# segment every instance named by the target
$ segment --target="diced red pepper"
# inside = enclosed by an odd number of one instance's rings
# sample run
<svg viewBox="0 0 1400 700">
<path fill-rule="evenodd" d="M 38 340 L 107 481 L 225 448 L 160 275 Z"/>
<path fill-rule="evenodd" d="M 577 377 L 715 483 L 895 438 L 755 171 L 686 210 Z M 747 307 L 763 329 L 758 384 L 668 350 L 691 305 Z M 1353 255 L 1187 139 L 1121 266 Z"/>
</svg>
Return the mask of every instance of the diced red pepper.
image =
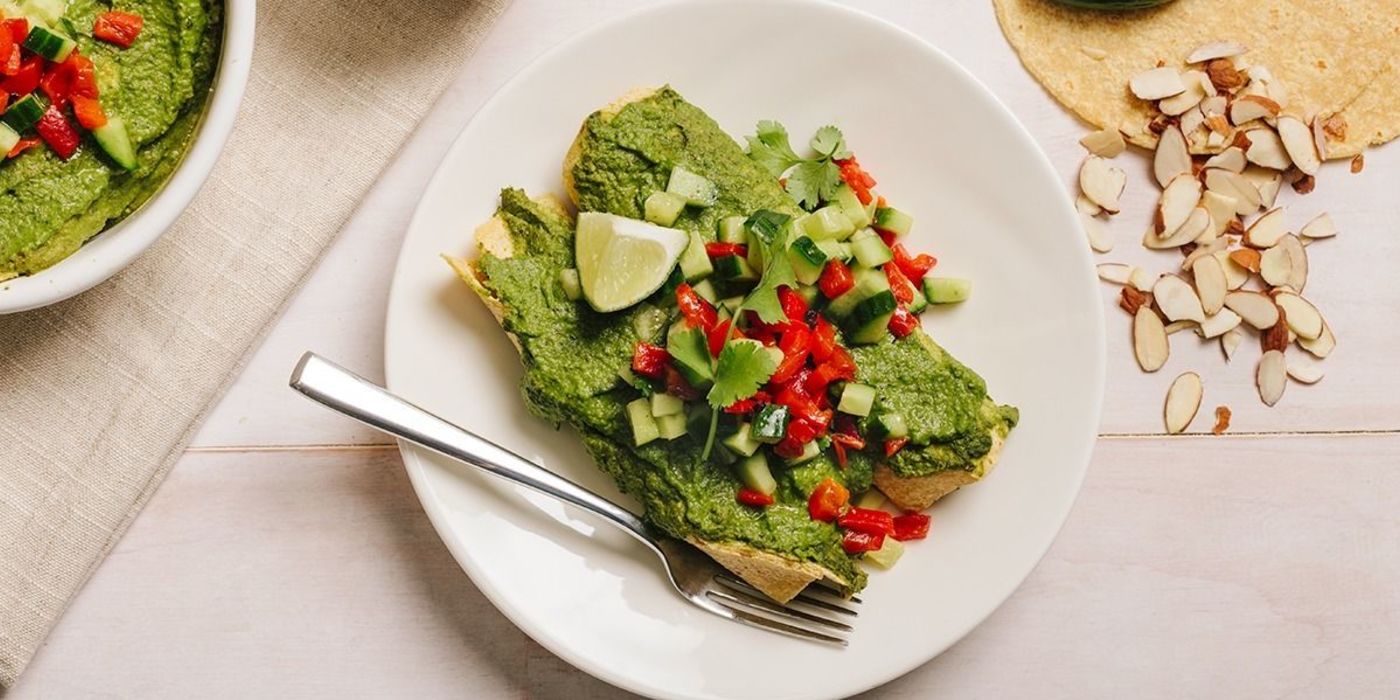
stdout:
<svg viewBox="0 0 1400 700">
<path fill-rule="evenodd" d="M 6 154 L 6 158 L 14 158 L 26 151 L 37 146 L 41 143 L 40 139 L 32 137 L 23 138 Z"/>
<path fill-rule="evenodd" d="M 840 296 L 853 288 L 855 283 L 852 273 L 849 267 L 839 260 L 834 259 L 827 262 L 818 281 L 819 290 L 830 300 Z"/>
<path fill-rule="evenodd" d="M 21 97 L 30 94 L 39 86 L 43 73 L 44 59 L 37 55 L 33 55 L 23 60 L 18 71 L 13 75 L 0 79 L 0 92 L 7 92 Z"/>
<path fill-rule="evenodd" d="M 876 200 L 877 208 L 883 208 L 887 206 L 887 200 L 883 195 L 879 195 Z"/>
<path fill-rule="evenodd" d="M 805 326 L 807 313 L 809 309 L 807 302 L 798 292 L 787 286 L 780 286 L 777 292 L 781 306 L 787 318 Z"/>
<path fill-rule="evenodd" d="M 777 443 L 773 447 L 775 454 L 786 459 L 797 459 L 803 454 L 804 450 L 803 444 L 789 438 L 784 438 Z"/>
<path fill-rule="evenodd" d="M 22 44 L 27 38 L 29 31 L 29 24 L 27 18 L 13 18 L 4 20 L 4 27 L 8 30 L 13 42 L 17 45 Z"/>
<path fill-rule="evenodd" d="M 825 433 L 830 425 L 832 414 L 830 410 L 815 409 L 807 411 L 795 411 L 796 415 L 791 415 L 789 421 L 785 437 L 800 444 L 808 443 Z"/>
<path fill-rule="evenodd" d="M 61 63 L 51 65 L 41 78 L 40 87 L 51 103 L 61 108 L 66 105 L 70 97 L 73 93 L 77 78 L 76 64 L 65 61 Z"/>
<path fill-rule="evenodd" d="M 884 441 L 884 451 L 886 458 L 892 457 L 907 445 L 909 438 L 891 438 Z"/>
<path fill-rule="evenodd" d="M 870 189 L 877 184 L 874 178 L 861 168 L 854 155 L 848 158 L 833 161 L 838 165 L 842 179 L 854 192 L 862 204 L 868 205 L 872 200 Z"/>
<path fill-rule="evenodd" d="M 723 348 L 726 340 L 729 336 L 729 331 L 732 324 L 731 320 L 725 320 L 719 322 L 706 331 L 706 335 L 709 352 L 714 357 L 718 357 Z M 736 329 L 733 335 L 733 339 L 737 339 L 746 338 L 745 334 Z"/>
<path fill-rule="evenodd" d="M 898 235 L 891 231 L 877 227 L 872 227 L 885 245 L 889 247 L 895 246 Z"/>
<path fill-rule="evenodd" d="M 895 310 L 888 324 L 888 328 L 896 338 L 903 338 L 915 331 L 919 326 L 919 319 L 908 311 L 905 307 L 899 306 Z"/>
<path fill-rule="evenodd" d="M 836 332 L 835 326 L 824 317 L 819 315 L 813 327 L 811 343 L 811 355 L 814 361 L 819 363 L 828 359 L 837 347 Z"/>
<path fill-rule="evenodd" d="M 664 374 L 665 369 L 671 359 L 667 350 L 661 347 L 642 342 L 637 344 L 632 360 L 631 367 L 636 374 L 652 379 L 660 379 Z"/>
<path fill-rule="evenodd" d="M 19 64 L 18 47 L 10 32 L 6 30 L 0 32 L 0 74 L 8 75 L 12 75 L 18 70 Z"/>
<path fill-rule="evenodd" d="M 775 502 L 773 496 L 762 492 L 745 487 L 739 489 L 737 496 L 738 503 L 753 507 L 765 507 L 771 505 Z"/>
<path fill-rule="evenodd" d="M 688 283 L 682 283 L 676 288 L 677 305 L 682 315 L 691 327 L 707 330 L 713 328 L 718 320 L 716 309 L 707 301 L 698 295 Z"/>
<path fill-rule="evenodd" d="M 664 370 L 666 389 L 666 393 L 688 401 L 694 401 L 702 397 L 702 393 L 695 389 L 674 366 L 667 364 Z"/>
<path fill-rule="evenodd" d="M 811 333 L 803 327 L 798 327 L 783 333 L 778 347 L 783 351 L 784 356 L 768 381 L 778 384 L 789 382 L 805 365 L 810 351 L 809 349 Z"/>
<path fill-rule="evenodd" d="M 838 464 L 844 470 L 848 465 L 848 458 L 847 449 L 862 450 L 866 444 L 864 440 L 859 437 L 840 432 L 834 432 L 831 434 L 832 446 L 837 458 Z"/>
<path fill-rule="evenodd" d="M 809 515 L 812 519 L 825 522 L 835 521 L 839 516 L 843 507 L 849 502 L 849 492 L 845 487 L 828 476 L 820 482 L 809 496 L 808 505 Z"/>
<path fill-rule="evenodd" d="M 903 273 L 898 266 L 886 264 L 883 267 L 887 280 L 897 304 L 906 305 L 912 302 L 917 292 L 912 283 Z"/>
<path fill-rule="evenodd" d="M 866 552 L 877 551 L 883 547 L 885 535 L 881 534 L 871 534 L 852 530 L 844 532 L 842 543 L 843 549 L 850 554 L 857 554 Z"/>
<path fill-rule="evenodd" d="M 921 280 L 936 265 L 937 261 L 933 256 L 926 254 L 911 256 L 907 250 L 902 244 L 897 243 L 890 246 L 893 256 L 893 261 L 909 280 Z"/>
<path fill-rule="evenodd" d="M 99 97 L 99 91 L 95 75 L 95 68 L 92 61 L 74 50 L 64 62 L 64 65 L 69 67 L 73 75 L 72 94 L 95 99 Z"/>
<path fill-rule="evenodd" d="M 891 535 L 895 533 L 893 516 L 888 512 L 881 510 L 855 507 L 844 512 L 838 519 L 838 525 L 845 529 L 872 534 Z"/>
<path fill-rule="evenodd" d="M 60 158 L 67 160 L 75 153 L 79 145 L 81 137 L 74 127 L 55 105 L 50 105 L 46 112 L 34 128 L 45 142 Z"/>
<path fill-rule="evenodd" d="M 129 48 L 140 34 L 144 23 L 142 16 L 131 13 L 116 11 L 110 11 L 101 14 L 97 17 L 93 27 L 93 37 L 124 48 Z"/>
<path fill-rule="evenodd" d="M 734 243 L 717 242 L 705 243 L 706 255 L 711 258 L 717 258 L 732 255 L 743 257 L 747 257 L 748 251 L 747 245 Z"/>
<path fill-rule="evenodd" d="M 926 538 L 931 524 L 931 517 L 921 513 L 908 513 L 893 518 L 893 525 L 894 529 L 893 536 L 896 540 L 903 541 Z"/>
<path fill-rule="evenodd" d="M 72 98 L 72 102 L 74 113 L 80 125 L 89 130 L 97 129 L 105 125 L 108 121 L 100 102 L 96 99 L 75 94 Z"/>
<path fill-rule="evenodd" d="M 759 390 L 754 396 L 736 401 L 723 409 L 727 413 L 737 415 L 741 415 L 750 413 L 757 409 L 760 405 L 769 403 L 771 398 L 766 392 Z"/>
</svg>

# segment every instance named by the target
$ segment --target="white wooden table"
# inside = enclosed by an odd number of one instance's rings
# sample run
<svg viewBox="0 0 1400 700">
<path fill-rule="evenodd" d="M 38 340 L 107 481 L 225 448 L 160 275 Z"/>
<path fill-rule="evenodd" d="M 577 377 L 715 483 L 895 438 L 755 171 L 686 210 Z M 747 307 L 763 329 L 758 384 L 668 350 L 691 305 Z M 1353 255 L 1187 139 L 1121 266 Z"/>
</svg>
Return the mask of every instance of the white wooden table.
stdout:
<svg viewBox="0 0 1400 700">
<path fill-rule="evenodd" d="M 1280 406 L 1267 411 L 1253 394 L 1253 342 L 1227 367 L 1214 346 L 1176 335 L 1172 363 L 1158 375 L 1142 375 L 1131 360 L 1126 317 L 1108 305 L 1110 380 L 1100 443 L 1079 502 L 1048 557 L 1009 602 L 969 637 L 939 659 L 871 694 L 882 697 L 1189 697 L 1391 697 L 1400 687 L 1400 301 L 1399 148 L 1372 151 L 1361 176 L 1331 165 L 1308 198 L 1284 194 L 1297 216 L 1329 209 L 1344 233 L 1314 248 L 1309 295 L 1324 309 L 1341 342 L 1320 385 L 1291 387 Z M 171 476 L 74 604 L 11 695 L 15 698 L 86 697 L 357 696 L 587 698 L 623 695 L 561 662 L 520 633 L 477 592 L 435 536 L 407 483 L 395 449 L 378 435 L 319 410 L 285 388 L 286 376 L 300 352 L 312 348 L 374 377 L 382 373 L 381 331 L 390 266 L 420 189 L 462 124 L 496 88 L 534 56 L 581 29 L 643 3 L 631 0 L 516 0 L 242 373 Z M 1075 140 L 1084 132 L 1022 70 L 1000 35 L 987 0 L 883 0 L 859 4 L 929 39 L 975 73 L 1019 115 L 1070 182 L 1082 153 Z M 1230 436 L 1162 437 L 1159 406 L 1171 377 L 1189 368 L 1203 373 L 1208 395 L 1193 430 L 1208 431 L 1213 406 L 1227 403 L 1236 413 Z M 1147 262 L 1163 270 L 1173 258 L 1150 255 L 1137 244 L 1151 196 L 1145 161 L 1130 158 L 1129 205 L 1116 227 L 1119 250 L 1102 259 Z"/>
</svg>

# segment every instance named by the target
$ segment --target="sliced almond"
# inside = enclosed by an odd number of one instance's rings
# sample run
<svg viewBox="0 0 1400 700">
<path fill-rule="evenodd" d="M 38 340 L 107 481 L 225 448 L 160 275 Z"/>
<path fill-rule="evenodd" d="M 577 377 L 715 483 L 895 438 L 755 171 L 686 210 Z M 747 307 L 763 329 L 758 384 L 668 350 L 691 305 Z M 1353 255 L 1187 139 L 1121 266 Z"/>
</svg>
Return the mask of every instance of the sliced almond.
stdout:
<svg viewBox="0 0 1400 700">
<path fill-rule="evenodd" d="M 1286 387 L 1287 372 L 1284 355 L 1281 351 L 1271 350 L 1264 353 L 1257 368 L 1256 381 L 1261 399 L 1267 406 L 1273 406 L 1280 400 Z"/>
<path fill-rule="evenodd" d="M 1111 251 L 1113 246 L 1113 239 L 1106 223 L 1101 219 L 1081 212 L 1079 215 L 1082 228 L 1084 230 L 1090 246 L 1094 251 L 1102 253 Z"/>
<path fill-rule="evenodd" d="M 1164 416 L 1167 432 L 1171 434 L 1179 434 L 1187 428 L 1198 412 L 1203 396 L 1203 385 L 1200 376 L 1193 372 L 1187 372 L 1177 377 L 1172 383 L 1167 394 L 1164 410 Z"/>
<path fill-rule="evenodd" d="M 1154 311 L 1145 305 L 1139 308 L 1134 316 L 1133 331 L 1134 353 L 1141 368 L 1146 372 L 1155 372 L 1163 366 L 1169 357 L 1170 348 L 1167 333 L 1161 320 Z"/>
<path fill-rule="evenodd" d="M 1324 319 L 1322 333 L 1315 339 L 1306 339 L 1300 337 L 1297 341 L 1298 345 L 1319 359 L 1326 358 L 1335 349 L 1336 341 L 1334 334 Z"/>
<path fill-rule="evenodd" d="M 1322 335 L 1323 327 L 1323 319 L 1320 313 L 1312 304 L 1302 297 L 1291 293 L 1283 293 L 1275 296 L 1274 300 L 1285 312 L 1284 316 L 1288 326 L 1301 339 L 1314 340 Z"/>
<path fill-rule="evenodd" d="M 1283 115 L 1278 118 L 1276 129 L 1288 156 L 1299 170 L 1308 175 L 1316 175 L 1321 163 L 1310 128 L 1300 119 L 1290 115 Z"/>
<path fill-rule="evenodd" d="M 1190 109 L 1179 116 L 1179 126 L 1182 133 L 1189 136 L 1195 133 L 1204 124 L 1205 118 L 1198 106 Z"/>
<path fill-rule="evenodd" d="M 1287 252 L 1282 248 L 1277 246 L 1263 250 L 1260 256 L 1260 275 L 1266 284 L 1272 286 L 1285 285 L 1292 277 L 1291 260 Z"/>
<path fill-rule="evenodd" d="M 1279 316 L 1278 308 L 1270 297 L 1261 293 L 1249 291 L 1232 291 L 1227 294 L 1224 302 L 1225 306 L 1240 316 L 1246 323 L 1259 330 L 1266 330 L 1277 324 Z"/>
<path fill-rule="evenodd" d="M 1351 159 L 1349 169 L 1350 173 L 1354 174 L 1358 174 L 1363 171 L 1365 164 L 1365 157 L 1363 153 L 1358 153 Z"/>
<path fill-rule="evenodd" d="M 1176 69 L 1168 67 L 1159 67 L 1134 76 L 1130 81 L 1129 86 L 1134 95 L 1141 99 L 1151 101 L 1159 100 L 1179 94 L 1186 90 L 1186 85 L 1181 75 Z"/>
<path fill-rule="evenodd" d="M 1280 105 L 1263 95 L 1243 95 L 1229 104 L 1228 111 L 1230 120 L 1234 125 L 1238 126 L 1257 119 L 1276 116 L 1280 110 Z"/>
<path fill-rule="evenodd" d="M 1259 190 L 1241 175 L 1232 171 L 1212 168 L 1205 170 L 1205 185 L 1208 190 L 1216 192 L 1236 200 L 1236 213 L 1242 215 L 1257 211 L 1261 203 Z"/>
<path fill-rule="evenodd" d="M 1095 216 L 1103 212 L 1103 208 L 1091 201 L 1081 193 L 1077 195 L 1075 205 L 1078 212 L 1091 216 Z"/>
<path fill-rule="evenodd" d="M 1275 208 L 1259 216 L 1246 230 L 1244 238 L 1245 244 L 1255 248 L 1268 248 L 1276 245 L 1287 232 L 1282 208 Z"/>
<path fill-rule="evenodd" d="M 1201 182 L 1189 174 L 1189 156 L 1187 156 L 1188 171 L 1177 175 L 1167 183 L 1160 199 L 1154 223 L 1158 234 L 1165 238 L 1177 231 L 1192 213 L 1199 203 L 1202 195 L 1202 187 Z"/>
<path fill-rule="evenodd" d="M 1089 134 L 1080 139 L 1079 143 L 1091 153 L 1106 158 L 1113 158 L 1122 153 L 1126 148 L 1126 142 L 1121 133 L 1117 129 L 1107 128 Z"/>
<path fill-rule="evenodd" d="M 1324 375 L 1320 364 L 1315 362 L 1306 362 L 1297 358 L 1287 359 L 1286 366 L 1287 375 L 1300 383 L 1311 385 L 1316 383 L 1322 379 Z"/>
<path fill-rule="evenodd" d="M 1226 332 L 1220 336 L 1220 340 L 1222 351 L 1228 363 L 1244 338 L 1244 333 L 1237 327 Z"/>
<path fill-rule="evenodd" d="M 1214 96 L 1209 96 L 1202 101 L 1199 107 L 1203 115 L 1207 120 L 1207 126 L 1213 130 L 1218 131 L 1229 131 L 1229 125 L 1228 120 L 1225 120 L 1223 125 L 1214 124 L 1209 121 L 1213 118 L 1218 117 L 1225 118 L 1228 106 L 1228 99 L 1222 95 L 1216 95 Z"/>
<path fill-rule="evenodd" d="M 1322 213 L 1303 226 L 1299 233 L 1300 236 L 1306 239 L 1318 239 L 1334 237 L 1337 233 L 1337 229 L 1332 219 L 1328 213 Z"/>
<path fill-rule="evenodd" d="M 1237 290 L 1244 286 L 1249 280 L 1251 275 L 1250 271 L 1242 267 L 1229 256 L 1233 254 L 1222 251 L 1214 255 L 1220 263 L 1227 280 L 1227 289 L 1231 291 Z"/>
<path fill-rule="evenodd" d="M 1166 332 L 1169 336 L 1185 330 L 1199 327 L 1199 324 L 1188 320 L 1170 322 L 1164 326 Z"/>
<path fill-rule="evenodd" d="M 1120 210 L 1119 199 L 1126 184 L 1126 175 L 1122 169 L 1118 168 L 1102 157 L 1090 155 L 1081 166 L 1079 177 L 1081 192 L 1092 202 L 1110 213 L 1116 213 Z"/>
<path fill-rule="evenodd" d="M 1207 255 L 1196 260 L 1191 268 L 1199 301 L 1203 311 L 1207 316 L 1217 314 L 1222 310 L 1228 284 L 1225 273 L 1218 260 L 1212 255 Z"/>
<path fill-rule="evenodd" d="M 1149 249 L 1160 250 L 1178 247 L 1194 241 L 1206 232 L 1211 223 L 1209 215 L 1204 208 L 1197 207 L 1191 211 L 1186 220 L 1175 232 L 1164 238 L 1157 234 L 1155 226 L 1148 228 L 1143 239 L 1143 245 Z"/>
<path fill-rule="evenodd" d="M 1165 115 L 1178 116 L 1197 106 L 1208 94 L 1196 77 L 1197 72 L 1189 71 L 1180 76 L 1186 88 L 1180 93 L 1159 101 L 1158 110 Z M 1210 94 L 1214 94 L 1215 90 L 1212 85 Z M 1209 84 L 1208 78 L 1205 83 Z"/>
<path fill-rule="evenodd" d="M 1168 188 L 1174 179 L 1182 175 L 1190 175 L 1192 171 L 1192 160 L 1181 130 L 1176 125 L 1167 127 L 1160 136 L 1154 155 L 1153 165 L 1155 177 L 1162 188 Z"/>
<path fill-rule="evenodd" d="M 1130 265 L 1119 263 L 1101 263 L 1096 266 L 1096 270 L 1099 278 L 1105 281 L 1121 285 L 1128 285 L 1135 267 Z"/>
<path fill-rule="evenodd" d="M 1248 273 L 1259 273 L 1261 266 L 1261 255 L 1259 251 L 1248 248 L 1241 248 L 1229 252 L 1229 259 Z"/>
<path fill-rule="evenodd" d="M 1326 133 L 1323 127 L 1323 120 L 1318 116 L 1314 116 L 1310 128 L 1316 150 L 1320 159 L 1327 160 L 1329 153 L 1329 147 Z"/>
<path fill-rule="evenodd" d="M 1155 284 L 1152 292 L 1158 306 L 1169 321 L 1187 320 L 1199 323 L 1203 321 L 1205 316 L 1201 302 L 1196 292 L 1186 281 L 1175 275 L 1162 275 Z"/>
<path fill-rule="evenodd" d="M 1283 174 L 1277 171 L 1252 165 L 1245 169 L 1241 175 L 1248 182 L 1254 186 L 1259 195 L 1259 206 L 1266 209 L 1273 208 L 1280 188 L 1283 181 Z"/>
<path fill-rule="evenodd" d="M 1129 285 L 1138 290 L 1145 293 L 1150 292 L 1155 282 L 1150 273 L 1143 268 L 1139 267 L 1134 267 L 1131 273 L 1129 281 Z"/>
<path fill-rule="evenodd" d="M 1206 191 L 1202 195 L 1201 206 L 1209 213 L 1210 221 L 1209 233 L 1214 237 L 1218 237 L 1224 234 L 1228 228 L 1231 221 L 1235 219 L 1237 201 L 1233 198 L 1218 192 Z"/>
<path fill-rule="evenodd" d="M 1223 238 L 1203 242 L 1198 238 L 1196 246 L 1183 260 L 1181 267 L 1183 271 L 1190 270 L 1200 258 L 1209 256 L 1212 257 L 1218 252 L 1223 251 L 1228 247 L 1229 240 Z"/>
<path fill-rule="evenodd" d="M 1186 63 L 1202 63 L 1221 58 L 1229 58 L 1243 54 L 1248 50 L 1245 46 L 1236 42 L 1224 41 L 1212 41 L 1197 47 L 1186 58 Z"/>
<path fill-rule="evenodd" d="M 1218 168 L 1237 173 L 1243 172 L 1247 164 L 1245 154 L 1243 150 L 1235 147 L 1231 147 L 1205 161 L 1204 168 Z"/>
<path fill-rule="evenodd" d="M 1279 242 L 1274 248 L 1284 251 L 1289 260 L 1289 278 L 1283 283 L 1298 293 L 1303 291 L 1307 281 L 1309 269 L 1308 257 L 1300 239 L 1290 233 L 1281 238 Z"/>
<path fill-rule="evenodd" d="M 1208 339 L 1224 335 L 1238 327 L 1242 321 L 1238 315 L 1229 309 L 1223 308 L 1215 314 L 1208 315 L 1203 323 L 1199 324 L 1198 331 L 1202 337 Z"/>
<path fill-rule="evenodd" d="M 1278 134 L 1271 129 L 1261 128 L 1249 131 L 1250 145 L 1245 151 L 1247 160 L 1258 165 L 1280 171 L 1287 169 L 1293 163 Z"/>
</svg>

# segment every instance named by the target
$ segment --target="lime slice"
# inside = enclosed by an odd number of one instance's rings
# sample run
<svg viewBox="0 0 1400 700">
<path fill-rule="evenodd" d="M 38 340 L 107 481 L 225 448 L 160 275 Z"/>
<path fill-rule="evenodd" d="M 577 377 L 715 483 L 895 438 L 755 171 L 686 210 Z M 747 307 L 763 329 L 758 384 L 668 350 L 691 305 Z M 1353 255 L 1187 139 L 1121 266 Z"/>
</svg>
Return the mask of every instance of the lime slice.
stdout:
<svg viewBox="0 0 1400 700">
<path fill-rule="evenodd" d="M 689 237 L 685 232 L 615 215 L 593 212 L 579 213 L 575 240 L 576 261 L 584 297 L 594 309 L 603 312 L 616 311 L 639 303 L 663 285 L 689 242 Z"/>
</svg>

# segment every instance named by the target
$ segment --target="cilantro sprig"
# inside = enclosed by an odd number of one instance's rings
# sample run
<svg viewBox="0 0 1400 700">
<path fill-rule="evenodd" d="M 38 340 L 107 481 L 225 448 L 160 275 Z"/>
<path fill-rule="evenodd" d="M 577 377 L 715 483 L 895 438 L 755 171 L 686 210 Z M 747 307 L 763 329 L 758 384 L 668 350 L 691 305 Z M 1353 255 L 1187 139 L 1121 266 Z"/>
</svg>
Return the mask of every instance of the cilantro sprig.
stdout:
<svg viewBox="0 0 1400 700">
<path fill-rule="evenodd" d="M 817 156 L 806 158 L 798 156 L 791 146 L 787 131 L 781 123 L 771 120 L 758 121 L 755 135 L 747 137 L 750 157 L 762 165 L 776 178 L 783 178 L 786 174 L 785 188 L 801 207 L 809 211 L 815 210 L 822 202 L 832 198 L 842 181 L 839 168 L 833 161 L 850 157 L 841 130 L 830 125 L 819 128 L 808 143 Z"/>
</svg>

